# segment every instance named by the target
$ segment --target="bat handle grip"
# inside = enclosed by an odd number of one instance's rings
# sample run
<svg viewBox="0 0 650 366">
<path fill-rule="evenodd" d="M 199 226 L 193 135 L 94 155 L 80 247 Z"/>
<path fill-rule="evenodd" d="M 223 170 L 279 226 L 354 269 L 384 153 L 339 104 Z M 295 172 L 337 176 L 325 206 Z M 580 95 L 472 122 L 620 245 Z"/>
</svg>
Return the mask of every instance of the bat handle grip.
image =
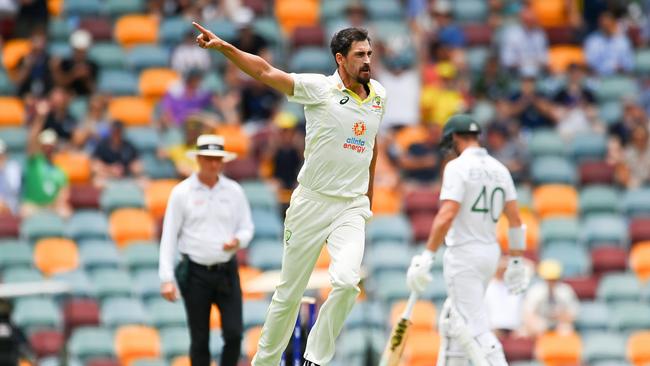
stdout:
<svg viewBox="0 0 650 366">
<path fill-rule="evenodd" d="M 412 291 L 409 296 L 402 318 L 406 319 L 410 319 L 413 309 L 418 299 L 418 294 L 414 291 Z"/>
</svg>

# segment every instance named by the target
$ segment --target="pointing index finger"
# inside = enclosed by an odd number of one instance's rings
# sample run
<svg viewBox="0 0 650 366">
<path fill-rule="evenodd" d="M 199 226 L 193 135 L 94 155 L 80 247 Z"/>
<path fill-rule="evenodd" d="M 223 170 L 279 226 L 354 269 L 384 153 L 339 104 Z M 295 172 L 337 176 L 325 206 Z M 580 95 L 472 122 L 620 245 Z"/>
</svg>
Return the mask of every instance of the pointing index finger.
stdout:
<svg viewBox="0 0 650 366">
<path fill-rule="evenodd" d="M 202 26 L 196 22 L 192 22 L 192 25 L 202 33 L 206 34 L 206 33 L 210 32 Z"/>
</svg>

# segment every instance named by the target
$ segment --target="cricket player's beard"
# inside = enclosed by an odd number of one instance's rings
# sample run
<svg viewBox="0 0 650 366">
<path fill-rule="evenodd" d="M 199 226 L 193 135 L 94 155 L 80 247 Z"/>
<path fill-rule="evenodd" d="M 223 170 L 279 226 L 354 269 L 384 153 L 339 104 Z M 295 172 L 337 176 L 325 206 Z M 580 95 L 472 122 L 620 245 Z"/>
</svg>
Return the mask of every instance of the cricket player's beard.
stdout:
<svg viewBox="0 0 650 366">
<path fill-rule="evenodd" d="M 369 83 L 370 79 L 370 67 L 368 66 L 366 67 L 362 67 L 359 71 L 356 78 L 355 78 L 357 82 L 363 85 L 365 85 Z M 362 73 L 367 71 L 368 73 L 366 78 L 366 76 L 362 76 Z"/>
</svg>

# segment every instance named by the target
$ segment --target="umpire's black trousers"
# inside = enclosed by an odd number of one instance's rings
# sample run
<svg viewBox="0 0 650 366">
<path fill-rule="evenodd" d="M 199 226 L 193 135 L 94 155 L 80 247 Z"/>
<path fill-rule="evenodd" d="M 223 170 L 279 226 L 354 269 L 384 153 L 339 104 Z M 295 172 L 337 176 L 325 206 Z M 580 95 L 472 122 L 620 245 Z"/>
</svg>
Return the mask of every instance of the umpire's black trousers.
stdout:
<svg viewBox="0 0 650 366">
<path fill-rule="evenodd" d="M 177 278 L 184 303 L 187 316 L 191 339 L 190 356 L 192 366 L 209 366 L 211 359 L 209 347 L 210 315 L 212 304 L 216 304 L 221 314 L 222 334 L 224 345 L 219 366 L 236 366 L 240 356 L 243 330 L 242 309 L 242 297 L 237 262 L 235 257 L 228 262 L 211 266 L 205 266 L 191 261 L 187 256 L 183 256 L 183 261 L 180 265 L 186 265 L 187 272 L 184 280 Z"/>
</svg>

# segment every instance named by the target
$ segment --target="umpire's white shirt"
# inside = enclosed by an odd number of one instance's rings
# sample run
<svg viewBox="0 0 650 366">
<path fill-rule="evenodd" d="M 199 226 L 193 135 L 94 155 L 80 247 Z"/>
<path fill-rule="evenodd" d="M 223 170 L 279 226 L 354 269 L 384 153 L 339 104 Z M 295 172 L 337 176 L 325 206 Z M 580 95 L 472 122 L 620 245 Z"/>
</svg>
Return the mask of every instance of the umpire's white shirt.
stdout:
<svg viewBox="0 0 650 366">
<path fill-rule="evenodd" d="M 188 255 L 191 260 L 197 263 L 208 265 L 227 262 L 235 255 L 235 251 L 223 251 L 223 244 L 234 238 L 239 239 L 241 249 L 249 244 L 253 236 L 254 229 L 251 217 L 250 206 L 240 185 L 231 179 L 221 176 L 215 186 L 211 188 L 201 183 L 195 173 L 174 187 L 169 198 L 165 214 L 160 249 L 159 275 L 162 282 L 174 281 L 174 267 L 177 247 L 180 252 Z"/>
<path fill-rule="evenodd" d="M 484 148 L 472 147 L 464 150 L 461 155 L 447 164 L 444 170 L 442 186 L 440 196 L 440 200 L 452 200 L 460 203 L 460 209 L 445 239 L 445 245 L 454 246 L 466 244 L 497 244 L 496 233 L 496 224 L 503 210 L 505 202 L 516 200 L 516 191 L 511 175 L 504 165 L 489 155 Z"/>
</svg>

